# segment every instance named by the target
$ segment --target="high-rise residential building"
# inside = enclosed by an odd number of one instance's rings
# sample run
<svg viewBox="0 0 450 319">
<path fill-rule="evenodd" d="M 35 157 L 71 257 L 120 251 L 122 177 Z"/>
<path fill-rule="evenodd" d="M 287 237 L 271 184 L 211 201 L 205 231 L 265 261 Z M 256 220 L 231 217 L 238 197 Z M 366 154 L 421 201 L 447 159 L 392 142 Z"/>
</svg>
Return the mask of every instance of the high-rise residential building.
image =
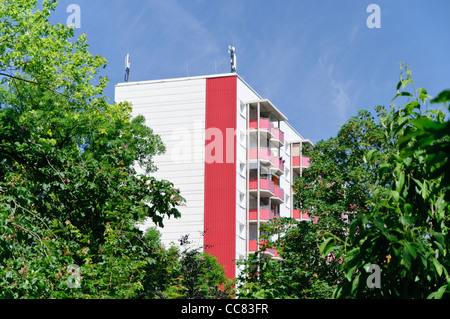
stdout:
<svg viewBox="0 0 450 319">
<path fill-rule="evenodd" d="M 146 81 L 120 83 L 115 86 L 115 102 L 129 101 L 133 106 L 133 115 L 143 115 L 148 126 L 161 137 L 166 147 L 166 153 L 154 157 L 158 170 L 152 174 L 157 178 L 169 180 L 179 189 L 186 202 L 180 209 L 181 218 L 165 220 L 161 231 L 164 244 L 177 243 L 181 236 L 188 235 L 195 245 L 216 256 L 230 278 L 237 276 L 235 260 L 240 259 L 257 250 L 261 239 L 259 228 L 261 224 L 278 217 L 290 217 L 301 220 L 309 218 L 295 207 L 291 184 L 309 164 L 309 158 L 302 156 L 304 147 L 312 147 L 312 143 L 303 137 L 289 124 L 285 115 L 268 100 L 263 98 L 236 73 Z M 269 251 L 270 256 L 277 258 L 277 251 Z"/>
</svg>

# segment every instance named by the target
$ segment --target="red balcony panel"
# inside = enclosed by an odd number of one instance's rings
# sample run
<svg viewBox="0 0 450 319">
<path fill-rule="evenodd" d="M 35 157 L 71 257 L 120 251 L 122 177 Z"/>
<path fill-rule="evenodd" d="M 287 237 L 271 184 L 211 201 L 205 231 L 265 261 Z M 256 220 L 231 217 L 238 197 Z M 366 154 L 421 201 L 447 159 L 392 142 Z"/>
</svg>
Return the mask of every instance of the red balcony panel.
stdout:
<svg viewBox="0 0 450 319">
<path fill-rule="evenodd" d="M 260 216 L 259 220 L 264 221 L 273 220 L 271 219 L 277 218 L 271 210 L 267 209 L 260 209 Z M 257 209 L 252 209 L 250 210 L 249 211 L 249 220 L 254 221 L 258 220 L 258 216 Z"/>
<path fill-rule="evenodd" d="M 274 213 L 271 211 L 267 209 L 260 209 L 260 219 L 263 220 L 270 220 L 274 218 Z"/>
<path fill-rule="evenodd" d="M 305 219 L 309 220 L 310 219 L 308 215 L 307 211 L 300 211 L 300 209 L 294 209 L 293 212 L 293 218 L 297 219 L 301 219 L 305 220 Z"/>
<path fill-rule="evenodd" d="M 268 252 L 272 254 L 273 254 L 274 257 L 279 257 L 279 255 L 276 249 L 267 249 Z"/>
<path fill-rule="evenodd" d="M 280 199 L 284 201 L 284 190 L 281 188 L 277 186 L 275 186 L 274 189 L 274 197 L 280 198 Z"/>
<path fill-rule="evenodd" d="M 317 223 L 318 219 L 317 216 L 312 216 L 312 218 L 311 218 L 306 210 L 301 212 L 300 209 L 294 209 L 293 212 L 293 217 L 294 219 L 311 220 L 314 222 L 312 223 Z"/>
<path fill-rule="evenodd" d="M 249 240 L 249 251 L 257 251 L 258 249 L 257 241 L 255 240 Z"/>
<path fill-rule="evenodd" d="M 260 158 L 260 159 L 267 160 L 273 163 L 274 159 L 274 157 L 270 149 L 261 148 L 260 150 L 259 148 Z"/>
<path fill-rule="evenodd" d="M 257 240 L 249 240 L 249 251 L 257 251 L 264 245 L 268 243 L 265 241 L 261 241 L 258 246 Z"/>
<path fill-rule="evenodd" d="M 302 157 L 302 166 L 305 167 L 309 167 L 310 163 L 310 158 L 308 157 Z M 300 165 L 300 157 L 293 157 L 293 167 L 299 167 Z"/>
<path fill-rule="evenodd" d="M 273 132 L 272 131 L 274 127 L 272 122 L 267 119 L 260 119 L 259 126 L 260 130 L 265 130 L 271 132 Z M 258 123 L 256 119 L 254 119 L 249 121 L 249 129 L 254 129 L 254 130 L 258 129 Z"/>
<path fill-rule="evenodd" d="M 284 172 L 284 163 L 282 159 L 280 158 L 275 158 L 274 156 L 272 163 L 273 163 L 273 167 L 272 168 L 281 171 L 279 172 Z"/>
<path fill-rule="evenodd" d="M 262 148 L 258 149 L 254 148 L 249 150 L 249 159 L 251 160 L 258 159 L 258 150 L 259 152 L 259 159 L 262 160 L 266 160 L 270 162 L 271 163 L 273 163 L 274 159 L 274 157 L 270 149 Z"/>
<path fill-rule="evenodd" d="M 249 251 L 257 251 L 264 245 L 268 243 L 265 241 L 260 242 L 259 247 L 258 246 L 257 240 L 249 240 Z M 275 257 L 279 257 L 279 255 L 276 249 L 272 249 L 270 248 L 265 250 Z"/>
<path fill-rule="evenodd" d="M 272 192 L 270 193 L 274 193 L 274 184 L 272 181 L 264 179 L 260 179 L 260 185 L 259 189 L 262 190 L 266 190 Z M 249 181 L 249 189 L 257 189 L 257 180 L 255 179 Z"/>
<path fill-rule="evenodd" d="M 263 179 L 260 179 L 260 189 L 262 189 L 270 191 L 272 193 L 274 193 L 274 183 L 272 181 Z"/>
<path fill-rule="evenodd" d="M 284 144 L 284 134 L 281 130 L 277 128 L 273 128 L 272 133 L 273 136 L 272 137 L 273 140 L 277 140 L 281 142 L 281 144 Z"/>
<path fill-rule="evenodd" d="M 308 157 L 302 157 L 302 166 L 305 167 L 309 167 L 310 163 L 310 158 Z"/>
</svg>

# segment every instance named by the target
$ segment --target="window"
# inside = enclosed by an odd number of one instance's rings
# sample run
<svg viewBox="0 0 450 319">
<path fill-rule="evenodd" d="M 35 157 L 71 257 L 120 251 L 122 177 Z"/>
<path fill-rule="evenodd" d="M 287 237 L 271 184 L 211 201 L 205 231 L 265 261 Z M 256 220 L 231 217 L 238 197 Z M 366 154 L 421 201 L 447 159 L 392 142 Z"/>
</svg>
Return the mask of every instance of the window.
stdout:
<svg viewBox="0 0 450 319">
<path fill-rule="evenodd" d="M 246 167 L 245 163 L 241 162 L 240 161 L 239 168 L 239 170 L 240 176 L 241 174 L 244 178 L 246 175 Z"/>
<path fill-rule="evenodd" d="M 239 223 L 239 235 L 241 238 L 245 238 L 246 237 L 245 226 L 243 224 Z"/>
<path fill-rule="evenodd" d="M 246 134 L 240 130 L 239 132 L 239 136 L 240 144 L 244 147 L 246 147 Z"/>
<path fill-rule="evenodd" d="M 247 206 L 244 204 L 246 204 L 245 201 L 245 194 L 244 194 L 241 192 L 239 192 L 239 195 L 238 204 L 243 207 Z"/>
<path fill-rule="evenodd" d="M 246 118 L 246 104 L 241 101 L 240 102 L 240 108 L 239 106 L 240 115 L 244 118 Z"/>
</svg>

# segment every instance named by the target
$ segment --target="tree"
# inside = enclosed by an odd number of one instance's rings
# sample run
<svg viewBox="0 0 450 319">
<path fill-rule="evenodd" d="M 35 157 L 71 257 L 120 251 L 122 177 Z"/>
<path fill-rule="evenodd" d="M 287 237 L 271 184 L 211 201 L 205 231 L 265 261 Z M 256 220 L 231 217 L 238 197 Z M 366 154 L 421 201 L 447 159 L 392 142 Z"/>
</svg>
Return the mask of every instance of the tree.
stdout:
<svg viewBox="0 0 450 319">
<path fill-rule="evenodd" d="M 148 280 L 158 257 L 154 242 L 136 227 L 147 218 L 162 226 L 164 217 L 176 217 L 180 215 L 176 207 L 184 200 L 169 181 L 155 179 L 151 174 L 156 168 L 153 163 L 153 156 L 165 151 L 161 139 L 145 126 L 143 117 L 131 118 L 131 107 L 128 103 L 109 104 L 103 93 L 107 80 L 98 73 L 107 63 L 101 56 L 92 56 L 89 52 L 85 34 L 74 40 L 73 29 L 60 24 L 51 26 L 49 18 L 57 3 L 53 0 L 42 0 L 42 10 L 37 10 L 37 0 L 2 0 L 0 4 L 0 76 L 0 228 L 0 297 L 13 298 L 81 297 L 128 298 L 142 296 L 142 292 L 155 290 L 156 282 Z M 137 175 L 136 170 L 138 164 L 147 175 Z"/>
<path fill-rule="evenodd" d="M 189 235 L 185 235 L 180 238 L 180 244 L 179 248 L 171 247 L 178 257 L 178 263 L 173 268 L 174 274 L 172 277 L 172 284 L 169 284 L 163 297 L 168 297 L 178 299 L 230 299 L 234 294 L 234 279 L 227 279 L 223 266 L 219 264 L 217 257 L 203 251 L 201 247 L 194 248 L 190 246 Z"/>
<path fill-rule="evenodd" d="M 406 97 L 411 100 L 402 107 L 393 106 L 390 112 L 380 106 L 376 107 L 377 121 L 366 111 L 361 111 L 345 123 L 340 129 L 337 136 L 317 143 L 314 149 L 309 151 L 310 166 L 294 186 L 298 205 L 313 218 L 313 222 L 296 222 L 290 219 L 271 221 L 263 226 L 267 242 L 258 253 L 243 263 L 244 271 L 240 278 L 242 285 L 240 292 L 242 297 L 289 298 L 369 298 L 373 297 L 430 298 L 449 297 L 449 206 L 448 202 L 449 176 L 448 158 L 449 150 L 449 123 L 445 119 L 445 112 L 431 108 L 423 109 L 430 97 L 425 89 L 415 89 L 410 70 L 403 64 L 395 98 Z M 443 104 L 447 109 L 450 98 L 450 93 L 446 89 L 430 102 Z M 266 250 L 276 248 L 282 260 L 275 260 L 263 257 Z M 414 88 L 414 94 L 402 90 L 409 85 Z"/>
<path fill-rule="evenodd" d="M 450 125 L 443 110 L 425 107 L 430 97 L 425 89 L 420 88 L 416 90 L 407 65 L 402 64 L 402 75 L 406 74 L 406 78 L 399 81 L 395 98 L 403 96 L 410 100 L 401 107 L 393 106 L 389 112 L 385 111 L 380 118 L 385 132 L 384 138 L 387 144 L 394 140 L 394 151 L 383 157 L 375 150 L 367 151 L 366 161 L 371 166 L 382 157 L 382 163 L 376 170 L 377 182 L 372 189 L 372 196 L 369 201 L 370 209 L 368 214 L 361 214 L 351 223 L 348 241 L 339 243 L 344 260 L 343 268 L 346 274 L 345 278 L 336 291 L 336 297 L 377 298 L 450 298 L 450 260 L 448 256 L 450 243 L 449 230 L 450 225 L 449 210 L 449 165 L 448 156 L 450 149 Z M 367 284 L 369 280 L 367 270 L 372 265 L 379 267 L 380 287 L 374 288 Z M 446 109 L 450 100 L 450 91 L 446 90 L 431 100 L 431 104 L 442 103 Z M 409 86 L 413 87 L 413 93 L 403 90 Z M 391 182 L 387 184 L 381 183 L 387 176 Z M 331 245 L 324 245 L 325 254 L 327 248 L 334 249 Z"/>
</svg>

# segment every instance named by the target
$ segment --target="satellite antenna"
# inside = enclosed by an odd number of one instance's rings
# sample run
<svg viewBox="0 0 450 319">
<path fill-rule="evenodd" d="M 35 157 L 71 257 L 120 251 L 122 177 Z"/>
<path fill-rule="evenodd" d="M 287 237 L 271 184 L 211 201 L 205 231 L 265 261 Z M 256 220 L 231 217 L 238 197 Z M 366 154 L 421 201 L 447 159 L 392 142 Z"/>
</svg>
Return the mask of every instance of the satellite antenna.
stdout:
<svg viewBox="0 0 450 319">
<path fill-rule="evenodd" d="M 130 65 L 130 54 L 127 54 L 125 60 L 125 79 L 123 79 L 127 82 L 129 82 Z"/>
<path fill-rule="evenodd" d="M 231 67 L 231 72 L 234 73 L 236 72 L 236 62 L 235 47 L 230 45 L 228 48 L 228 53 L 230 53 L 230 55 L 231 61 L 230 59 Z"/>
</svg>

